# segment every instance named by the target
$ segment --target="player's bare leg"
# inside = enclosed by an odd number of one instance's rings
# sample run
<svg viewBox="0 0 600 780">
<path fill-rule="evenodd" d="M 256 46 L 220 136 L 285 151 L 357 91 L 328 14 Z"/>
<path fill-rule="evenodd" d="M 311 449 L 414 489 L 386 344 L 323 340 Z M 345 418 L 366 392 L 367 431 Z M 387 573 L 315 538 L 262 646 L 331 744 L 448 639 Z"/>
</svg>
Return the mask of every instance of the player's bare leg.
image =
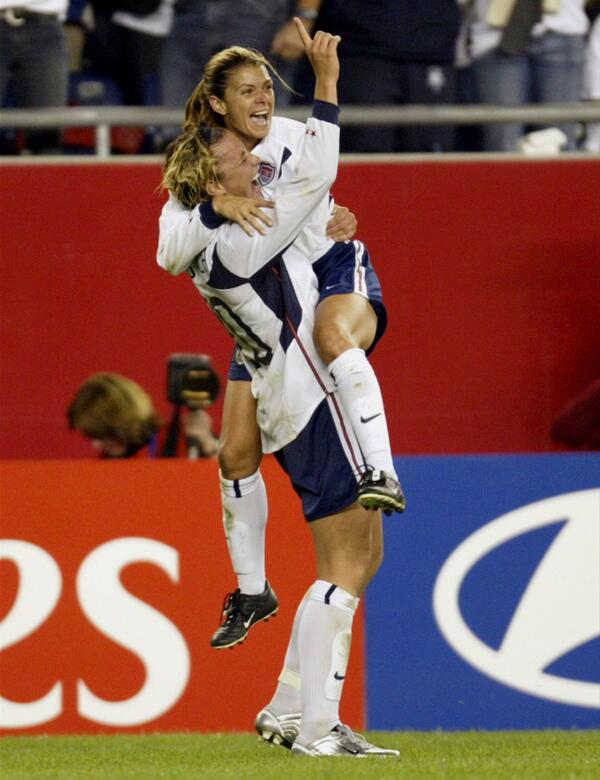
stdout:
<svg viewBox="0 0 600 780">
<path fill-rule="evenodd" d="M 371 555 L 365 577 L 365 582 L 363 588 L 357 595 L 362 597 L 362 594 L 377 572 L 383 562 L 384 552 L 384 543 L 383 528 L 382 513 L 378 511 L 371 513 Z"/>
<path fill-rule="evenodd" d="M 373 556 L 376 537 L 374 526 L 381 523 L 381 515 L 377 512 L 366 512 L 357 503 L 333 515 L 313 521 L 309 524 L 315 547 L 317 577 L 334 583 L 356 598 L 362 594 L 369 581 L 379 568 L 380 560 L 374 561 Z M 377 553 L 380 554 L 382 548 L 378 547 Z"/>
<path fill-rule="evenodd" d="M 219 464 L 222 475 L 226 478 L 232 480 L 242 479 L 252 475 L 258 470 L 262 459 L 262 452 L 260 431 L 256 419 L 256 401 L 252 394 L 250 381 L 233 381 L 229 380 L 225 389 L 219 447 Z"/>
<path fill-rule="evenodd" d="M 382 508 L 386 513 L 405 510 L 405 499 L 394 468 L 384 406 L 377 378 L 365 354 L 375 339 L 377 324 L 377 316 L 368 299 L 357 293 L 329 296 L 320 302 L 315 312 L 314 342 L 320 357 L 325 363 L 336 384 L 337 394 L 348 416 L 368 467 L 359 486 L 358 499 L 365 508 Z"/>
<path fill-rule="evenodd" d="M 231 648 L 243 641 L 254 624 L 275 615 L 278 609 L 278 601 L 265 576 L 265 533 L 268 511 L 266 491 L 259 468 L 262 457 L 260 434 L 256 421 L 256 402 L 252 395 L 249 381 L 229 381 L 226 386 L 219 453 L 220 479 L 224 529 L 232 565 L 237 577 L 238 588 L 226 596 L 223 607 L 223 622 L 212 637 L 211 644 L 216 649 Z"/>
</svg>

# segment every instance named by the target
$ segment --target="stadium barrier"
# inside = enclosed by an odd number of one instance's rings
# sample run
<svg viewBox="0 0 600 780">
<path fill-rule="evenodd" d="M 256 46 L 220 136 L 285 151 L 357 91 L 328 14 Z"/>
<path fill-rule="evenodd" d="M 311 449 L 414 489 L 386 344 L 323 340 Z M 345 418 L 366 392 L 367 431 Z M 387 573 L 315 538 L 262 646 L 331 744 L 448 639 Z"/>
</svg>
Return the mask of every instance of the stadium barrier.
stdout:
<svg viewBox="0 0 600 780">
<path fill-rule="evenodd" d="M 600 122 L 600 105 L 592 100 L 572 103 L 529 104 L 518 106 L 500 106 L 483 104 L 467 105 L 445 105 L 437 106 L 415 105 L 400 106 L 392 105 L 341 105 L 340 122 L 341 126 L 362 125 L 416 125 L 449 124 L 461 125 L 517 122 L 536 124 L 552 124 L 564 122 Z M 24 109 L 4 109 L 0 115 L 0 128 L 43 128 L 47 127 L 68 128 L 94 127 L 95 143 L 95 153 L 101 157 L 111 156 L 111 127 L 165 127 L 182 125 L 183 110 L 163 107 L 128 107 L 118 106 L 78 107 L 66 108 Z M 282 116 L 304 121 L 311 110 L 309 106 L 283 107 L 277 113 Z"/>
</svg>

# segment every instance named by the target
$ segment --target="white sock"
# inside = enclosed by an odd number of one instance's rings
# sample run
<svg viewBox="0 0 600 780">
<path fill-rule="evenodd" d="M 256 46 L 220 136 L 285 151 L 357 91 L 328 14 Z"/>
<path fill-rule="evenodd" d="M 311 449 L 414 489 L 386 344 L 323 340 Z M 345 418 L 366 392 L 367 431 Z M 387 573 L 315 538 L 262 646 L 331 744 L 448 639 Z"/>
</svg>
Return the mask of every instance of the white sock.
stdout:
<svg viewBox="0 0 600 780">
<path fill-rule="evenodd" d="M 287 649 L 283 668 L 279 676 L 276 690 L 270 702 L 267 706 L 275 715 L 285 715 L 300 712 L 302 707 L 301 698 L 301 687 L 299 645 L 298 641 L 300 624 L 308 600 L 310 589 L 302 598 L 296 612 Z"/>
<path fill-rule="evenodd" d="M 338 397 L 349 419 L 367 465 L 396 476 L 392 455 L 383 401 L 377 377 L 363 349 L 353 348 L 345 351 L 329 364 L 327 368 L 335 383 Z"/>
<path fill-rule="evenodd" d="M 318 580 L 311 586 L 300 622 L 298 639 L 301 677 L 302 724 L 298 738 L 299 743 L 306 746 L 312 741 L 325 735 L 340 722 L 339 705 L 349 657 L 352 623 L 359 599 L 330 582 Z"/>
<path fill-rule="evenodd" d="M 254 474 L 241 480 L 227 480 L 220 474 L 221 497 L 223 514 L 222 518 L 229 552 L 233 568 L 236 574 L 240 591 L 245 594 L 254 595 L 262 593 L 265 587 L 265 534 L 268 510 L 266 491 L 260 470 Z"/>
</svg>

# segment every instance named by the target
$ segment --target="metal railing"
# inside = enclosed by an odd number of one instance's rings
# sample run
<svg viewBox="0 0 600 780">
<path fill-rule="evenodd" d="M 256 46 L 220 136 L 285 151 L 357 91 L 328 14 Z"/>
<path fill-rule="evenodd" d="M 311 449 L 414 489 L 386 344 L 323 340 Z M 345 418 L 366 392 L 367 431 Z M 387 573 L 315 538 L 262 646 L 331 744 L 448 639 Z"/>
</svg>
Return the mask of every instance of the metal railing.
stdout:
<svg viewBox="0 0 600 780">
<path fill-rule="evenodd" d="M 510 107 L 483 104 L 431 106 L 419 105 L 391 106 L 379 106 L 347 105 L 341 107 L 340 125 L 433 125 L 438 124 L 471 125 L 497 123 L 521 123 L 549 125 L 568 122 L 600 122 L 600 102 L 587 102 L 526 105 Z M 82 107 L 27 109 L 8 109 L 0 111 L 0 128 L 58 128 L 95 127 L 95 154 L 101 157 L 107 157 L 111 154 L 110 133 L 111 127 L 170 127 L 179 126 L 183 119 L 183 110 L 160 107 Z M 304 121 L 310 112 L 310 105 L 294 107 L 285 107 L 277 111 L 278 115 Z"/>
</svg>

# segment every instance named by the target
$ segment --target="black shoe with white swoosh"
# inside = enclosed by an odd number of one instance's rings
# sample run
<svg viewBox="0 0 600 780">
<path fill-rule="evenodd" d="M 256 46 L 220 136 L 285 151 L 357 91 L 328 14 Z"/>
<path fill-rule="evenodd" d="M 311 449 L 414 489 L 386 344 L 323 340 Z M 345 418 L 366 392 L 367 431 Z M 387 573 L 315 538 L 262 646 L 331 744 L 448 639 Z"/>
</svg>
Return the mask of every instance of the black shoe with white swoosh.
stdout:
<svg viewBox="0 0 600 780">
<path fill-rule="evenodd" d="M 244 641 L 251 627 L 257 623 L 275 616 L 279 606 L 277 598 L 269 583 L 265 581 L 265 589 L 261 594 L 251 595 L 241 593 L 239 589 L 226 595 L 223 605 L 222 624 L 213 635 L 211 641 L 211 646 L 216 649 L 232 648 L 236 645 Z"/>
<path fill-rule="evenodd" d="M 406 506 L 406 501 L 400 484 L 395 477 L 382 470 L 369 469 L 362 477 L 358 485 L 358 501 L 364 508 L 372 510 L 381 509 L 387 516 L 393 512 L 403 512 Z"/>
</svg>

